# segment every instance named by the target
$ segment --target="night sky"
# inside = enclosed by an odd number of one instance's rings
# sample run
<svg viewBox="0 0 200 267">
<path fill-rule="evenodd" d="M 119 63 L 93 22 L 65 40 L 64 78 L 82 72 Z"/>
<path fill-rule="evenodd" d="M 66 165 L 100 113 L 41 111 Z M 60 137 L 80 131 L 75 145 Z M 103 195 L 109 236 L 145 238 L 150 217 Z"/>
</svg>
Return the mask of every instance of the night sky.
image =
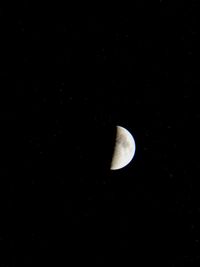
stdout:
<svg viewBox="0 0 200 267">
<path fill-rule="evenodd" d="M 43 6 L 26 1 L 22 4 L 8 5 L 0 8 L 1 37 L 0 66 L 0 121 L 1 125 L 0 202 L 0 267 L 29 266 L 108 266 L 160 266 L 173 267 L 200 266 L 200 239 L 199 164 L 198 146 L 200 114 L 198 92 L 200 83 L 197 65 L 199 53 L 199 30 L 197 26 L 198 6 L 194 0 L 186 5 L 183 1 L 176 5 L 171 1 L 163 0 L 153 4 L 135 0 L 133 7 L 116 6 L 110 10 L 104 6 L 78 6 L 74 7 L 56 3 Z M 115 142 L 116 124 L 125 127 L 133 134 L 136 144 L 136 154 L 131 163 L 122 169 L 115 171 L 109 170 Z"/>
</svg>

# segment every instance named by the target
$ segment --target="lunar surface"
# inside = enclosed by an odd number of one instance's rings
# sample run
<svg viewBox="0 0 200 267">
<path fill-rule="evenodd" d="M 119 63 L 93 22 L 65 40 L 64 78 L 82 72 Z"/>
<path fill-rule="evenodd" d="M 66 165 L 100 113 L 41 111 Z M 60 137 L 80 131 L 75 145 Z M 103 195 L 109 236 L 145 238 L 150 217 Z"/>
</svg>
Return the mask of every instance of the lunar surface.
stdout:
<svg viewBox="0 0 200 267">
<path fill-rule="evenodd" d="M 116 138 L 113 156 L 112 157 L 111 165 L 110 169 L 113 170 L 115 170 L 120 169 L 124 167 L 128 164 L 130 163 L 134 156 L 136 148 L 134 139 L 133 137 L 128 130 L 123 127 L 119 126 L 117 126 Z"/>
</svg>

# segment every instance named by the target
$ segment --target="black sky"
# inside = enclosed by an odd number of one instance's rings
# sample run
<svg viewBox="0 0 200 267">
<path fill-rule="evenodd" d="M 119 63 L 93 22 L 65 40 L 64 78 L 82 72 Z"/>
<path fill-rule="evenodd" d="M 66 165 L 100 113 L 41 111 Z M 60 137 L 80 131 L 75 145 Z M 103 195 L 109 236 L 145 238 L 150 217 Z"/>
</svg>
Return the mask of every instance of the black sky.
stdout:
<svg viewBox="0 0 200 267">
<path fill-rule="evenodd" d="M 148 265 L 173 267 L 186 266 L 199 266 L 199 230 L 200 216 L 198 171 L 197 142 L 199 135 L 198 125 L 200 116 L 198 104 L 197 90 L 199 86 L 199 78 L 196 66 L 198 55 L 197 5 L 193 0 L 188 4 L 182 2 L 177 5 L 164 0 L 155 4 L 140 2 L 136 2 L 132 8 L 124 7 L 110 11 L 94 7 L 90 10 L 85 7 L 76 8 L 58 4 L 45 6 L 27 3 L 10 7 L 2 7 L 0 12 L 2 49 L 1 53 L 0 89 L 1 113 L 1 186 L 2 226 L 0 230 L 0 239 L 3 255 L 0 259 L 1 266 L 48 266 L 52 263 L 57 266 L 75 266 L 79 263 L 94 266 L 119 265 L 126 266 L 143 266 Z M 136 144 L 136 153 L 133 161 L 125 168 L 118 171 L 110 171 L 109 169 L 115 138 L 115 125 L 125 126 L 133 134 Z"/>
</svg>

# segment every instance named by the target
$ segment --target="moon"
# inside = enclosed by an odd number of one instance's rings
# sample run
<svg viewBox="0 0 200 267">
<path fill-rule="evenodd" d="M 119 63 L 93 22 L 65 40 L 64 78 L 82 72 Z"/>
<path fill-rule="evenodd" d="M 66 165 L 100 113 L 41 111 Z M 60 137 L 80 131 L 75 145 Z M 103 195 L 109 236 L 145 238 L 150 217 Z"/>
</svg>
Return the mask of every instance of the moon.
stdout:
<svg viewBox="0 0 200 267">
<path fill-rule="evenodd" d="M 116 131 L 116 136 L 114 150 L 113 154 L 110 168 L 111 170 L 115 170 L 120 169 L 124 167 L 130 163 L 134 156 L 136 148 L 135 142 L 133 137 L 129 131 L 123 127 L 119 126 L 116 126 L 117 130 Z"/>
</svg>

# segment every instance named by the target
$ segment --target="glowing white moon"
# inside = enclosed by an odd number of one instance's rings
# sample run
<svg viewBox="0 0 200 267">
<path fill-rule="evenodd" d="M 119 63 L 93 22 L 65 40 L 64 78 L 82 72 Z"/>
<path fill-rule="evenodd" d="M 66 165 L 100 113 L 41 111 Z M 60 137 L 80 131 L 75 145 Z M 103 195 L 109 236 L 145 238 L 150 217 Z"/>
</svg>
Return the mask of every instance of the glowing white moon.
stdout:
<svg viewBox="0 0 200 267">
<path fill-rule="evenodd" d="M 113 170 L 115 170 L 120 169 L 124 167 L 128 164 L 130 163 L 134 156 L 136 148 L 135 142 L 133 137 L 128 130 L 123 127 L 119 126 L 117 126 L 116 138 L 114 151 L 113 155 L 110 169 Z"/>
</svg>

